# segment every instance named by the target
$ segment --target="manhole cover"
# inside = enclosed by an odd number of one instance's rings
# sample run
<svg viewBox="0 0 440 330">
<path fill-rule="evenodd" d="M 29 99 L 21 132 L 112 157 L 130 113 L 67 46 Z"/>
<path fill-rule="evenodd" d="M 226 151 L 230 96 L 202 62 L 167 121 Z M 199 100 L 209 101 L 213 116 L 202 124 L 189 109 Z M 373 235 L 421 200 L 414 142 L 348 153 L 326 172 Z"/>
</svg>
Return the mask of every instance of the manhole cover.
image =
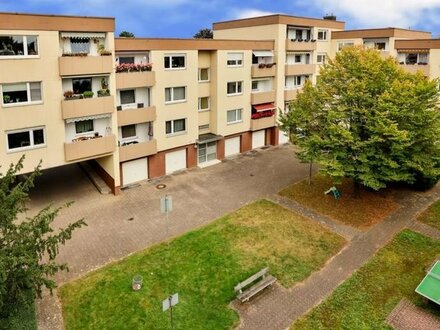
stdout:
<svg viewBox="0 0 440 330">
<path fill-rule="evenodd" d="M 162 189 L 166 188 L 166 185 L 164 184 L 160 184 L 156 185 L 157 190 L 158 189 Z"/>
</svg>

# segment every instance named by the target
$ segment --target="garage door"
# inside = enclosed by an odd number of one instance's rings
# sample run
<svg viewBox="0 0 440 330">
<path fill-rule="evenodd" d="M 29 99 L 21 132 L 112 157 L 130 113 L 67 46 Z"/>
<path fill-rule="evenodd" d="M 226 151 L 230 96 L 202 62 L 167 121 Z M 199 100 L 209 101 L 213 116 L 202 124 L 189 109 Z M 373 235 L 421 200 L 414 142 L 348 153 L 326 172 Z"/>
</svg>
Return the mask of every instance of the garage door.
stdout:
<svg viewBox="0 0 440 330">
<path fill-rule="evenodd" d="M 139 159 L 123 163 L 122 164 L 122 175 L 123 185 L 125 186 L 144 180 L 148 179 L 148 158 Z"/>
<path fill-rule="evenodd" d="M 252 149 L 260 148 L 264 146 L 265 146 L 265 130 L 261 130 L 252 133 Z"/>
<path fill-rule="evenodd" d="M 289 142 L 288 135 L 287 137 L 286 133 L 280 130 L 279 133 L 279 144 L 284 144 Z"/>
<path fill-rule="evenodd" d="M 230 138 L 225 140 L 225 157 L 226 157 L 238 154 L 240 153 L 240 137 L 233 137 L 235 138 Z"/>
<path fill-rule="evenodd" d="M 186 149 L 181 150 L 167 153 L 165 157 L 166 167 L 166 174 L 170 174 L 176 171 L 181 170 L 186 168 Z"/>
</svg>

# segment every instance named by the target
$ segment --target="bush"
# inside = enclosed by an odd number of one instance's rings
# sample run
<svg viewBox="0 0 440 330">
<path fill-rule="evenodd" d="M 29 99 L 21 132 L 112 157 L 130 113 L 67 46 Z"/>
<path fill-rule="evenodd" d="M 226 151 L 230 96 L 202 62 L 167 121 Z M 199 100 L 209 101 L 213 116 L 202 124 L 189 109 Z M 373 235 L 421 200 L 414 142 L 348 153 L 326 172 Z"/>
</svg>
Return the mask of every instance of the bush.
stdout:
<svg viewBox="0 0 440 330">
<path fill-rule="evenodd" d="M 92 98 L 94 94 L 94 92 L 90 91 L 85 91 L 83 94 L 84 98 Z"/>
<path fill-rule="evenodd" d="M 434 187 L 440 179 L 440 177 L 433 177 L 427 176 L 421 173 L 417 173 L 415 176 L 415 181 L 411 186 L 415 189 L 421 191 L 425 191 L 430 189 Z"/>
<path fill-rule="evenodd" d="M 35 306 L 32 293 L 29 289 L 25 296 L 25 300 L 10 302 L 7 306 L 7 308 L 3 308 L 0 312 L 0 329 L 19 330 L 37 330 L 37 326 Z"/>
</svg>

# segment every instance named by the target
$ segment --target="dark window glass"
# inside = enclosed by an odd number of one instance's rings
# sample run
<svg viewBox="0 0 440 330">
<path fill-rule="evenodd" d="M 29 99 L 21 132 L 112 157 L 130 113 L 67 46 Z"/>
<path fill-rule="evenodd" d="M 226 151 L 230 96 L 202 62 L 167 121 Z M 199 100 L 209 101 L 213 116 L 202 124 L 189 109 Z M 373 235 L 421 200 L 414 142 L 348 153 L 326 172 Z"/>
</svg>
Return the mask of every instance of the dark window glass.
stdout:
<svg viewBox="0 0 440 330">
<path fill-rule="evenodd" d="M 0 36 L 0 56 L 24 55 L 23 36 Z"/>
<path fill-rule="evenodd" d="M 119 57 L 119 64 L 134 64 L 135 62 L 135 61 L 134 57 Z"/>
<path fill-rule="evenodd" d="M 8 134 L 8 148 L 11 149 L 19 148 L 24 147 L 30 146 L 30 133 L 31 132 L 27 131 L 26 132 L 12 133 Z"/>
<path fill-rule="evenodd" d="M 179 132 L 181 132 L 186 130 L 185 119 L 180 119 L 178 120 L 174 120 L 174 133 Z"/>
<path fill-rule="evenodd" d="M 170 68 L 170 58 L 171 57 L 167 56 L 165 57 L 164 58 L 164 67 L 166 68 Z"/>
<path fill-rule="evenodd" d="M 172 68 L 180 68 L 185 67 L 185 57 L 183 56 L 173 56 L 172 59 Z"/>
<path fill-rule="evenodd" d="M 72 80 L 73 90 L 75 94 L 81 94 L 87 91 L 92 91 L 92 79 L 90 78 L 87 78 L 83 79 L 74 79 Z"/>
<path fill-rule="evenodd" d="M 122 126 L 121 129 L 122 134 L 122 138 L 126 138 L 135 137 L 136 135 L 136 126 L 134 125 L 125 125 L 127 126 Z"/>
<path fill-rule="evenodd" d="M 37 36 L 27 36 L 27 49 L 28 55 L 38 55 L 38 51 Z"/>
<path fill-rule="evenodd" d="M 3 102 L 6 103 L 13 103 L 28 102 L 27 85 L 26 83 L 21 83 L 23 84 L 6 84 L 2 86 L 3 92 Z"/>
<path fill-rule="evenodd" d="M 93 120 L 85 120 L 83 121 L 79 121 L 75 122 L 75 127 L 77 135 L 78 134 L 83 133 L 94 131 Z"/>
<path fill-rule="evenodd" d="M 258 57 L 256 57 L 253 53 L 252 58 L 252 64 L 258 64 Z"/>
<path fill-rule="evenodd" d="M 418 57 L 417 54 L 408 54 L 406 57 L 406 64 L 416 64 L 417 62 Z"/>
<path fill-rule="evenodd" d="M 166 134 L 168 134 L 172 133 L 171 127 L 172 127 L 171 121 L 167 121 L 166 124 Z"/>
<path fill-rule="evenodd" d="M 33 133 L 34 145 L 38 145 L 46 143 L 44 141 L 44 133 L 43 129 L 36 129 L 38 130 L 34 130 Z"/>
<path fill-rule="evenodd" d="M 231 83 L 227 83 L 227 94 L 233 94 L 237 93 L 236 84 L 235 82 L 229 82 Z"/>
<path fill-rule="evenodd" d="M 120 91 L 120 96 L 121 104 L 130 104 L 135 103 L 135 91 L 133 90 L 123 90 L 125 91 Z"/>
</svg>

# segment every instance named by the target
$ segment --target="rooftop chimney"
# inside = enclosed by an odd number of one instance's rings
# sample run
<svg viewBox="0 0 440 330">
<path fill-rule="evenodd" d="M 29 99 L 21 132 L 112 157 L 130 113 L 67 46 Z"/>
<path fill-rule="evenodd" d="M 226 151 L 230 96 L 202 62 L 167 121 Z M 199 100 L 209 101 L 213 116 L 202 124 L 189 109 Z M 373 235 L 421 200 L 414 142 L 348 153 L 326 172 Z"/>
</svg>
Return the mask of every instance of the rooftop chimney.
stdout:
<svg viewBox="0 0 440 330">
<path fill-rule="evenodd" d="M 331 14 L 327 14 L 323 16 L 323 19 L 336 21 L 337 17 L 332 13 Z"/>
</svg>

